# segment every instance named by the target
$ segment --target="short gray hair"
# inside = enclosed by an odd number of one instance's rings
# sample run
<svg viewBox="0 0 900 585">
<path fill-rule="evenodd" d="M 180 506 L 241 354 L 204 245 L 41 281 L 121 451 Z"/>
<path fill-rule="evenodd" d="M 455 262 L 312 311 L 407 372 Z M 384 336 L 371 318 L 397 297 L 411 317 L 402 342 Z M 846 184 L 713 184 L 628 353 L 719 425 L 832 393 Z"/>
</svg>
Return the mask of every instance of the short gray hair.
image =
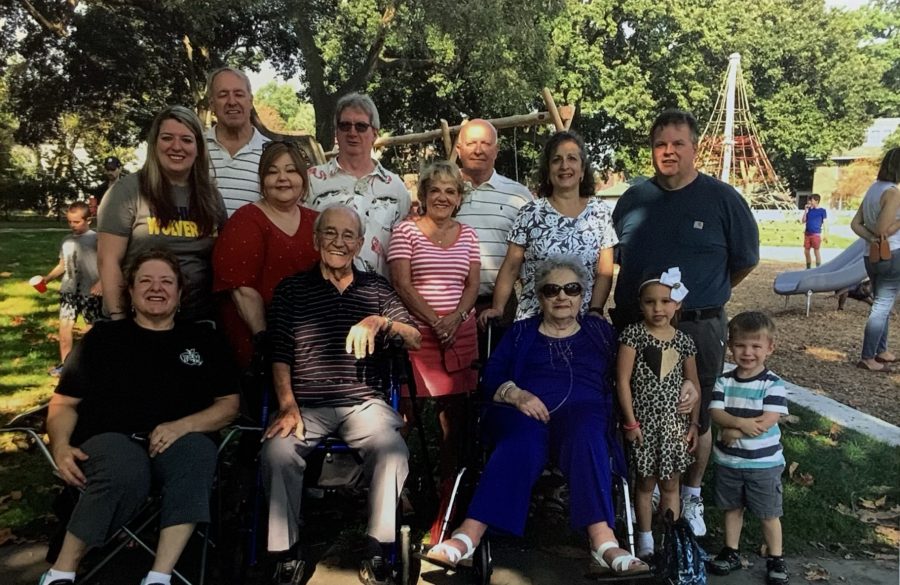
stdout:
<svg viewBox="0 0 900 585">
<path fill-rule="evenodd" d="M 586 291 L 589 287 L 590 277 L 582 262 L 577 256 L 560 254 L 550 256 L 539 264 L 536 269 L 534 274 L 535 286 L 535 291 L 539 291 L 542 286 L 546 283 L 552 271 L 560 269 L 566 269 L 570 270 L 575 274 L 578 281 Z"/>
<path fill-rule="evenodd" d="M 316 218 L 313 227 L 314 233 L 318 233 L 324 218 L 329 211 L 338 210 L 345 210 L 351 213 L 356 220 L 358 225 L 358 236 L 361 238 L 365 236 L 365 225 L 357 211 L 353 207 L 338 203 L 331 204 L 322 209 Z"/>
<path fill-rule="evenodd" d="M 371 125 L 377 130 L 381 128 L 378 110 L 373 101 L 369 96 L 359 93 L 350 93 L 340 98 L 337 102 L 335 110 L 335 126 L 337 126 L 343 111 L 348 108 L 352 108 L 360 110 L 367 114 Z"/>
<path fill-rule="evenodd" d="M 250 79 L 244 72 L 238 69 L 225 66 L 227 67 L 220 67 L 209 74 L 207 85 L 207 95 L 209 100 L 213 100 L 213 84 L 217 76 L 225 72 L 230 72 L 243 80 L 246 85 L 248 93 L 252 96 L 252 91 Z"/>
</svg>

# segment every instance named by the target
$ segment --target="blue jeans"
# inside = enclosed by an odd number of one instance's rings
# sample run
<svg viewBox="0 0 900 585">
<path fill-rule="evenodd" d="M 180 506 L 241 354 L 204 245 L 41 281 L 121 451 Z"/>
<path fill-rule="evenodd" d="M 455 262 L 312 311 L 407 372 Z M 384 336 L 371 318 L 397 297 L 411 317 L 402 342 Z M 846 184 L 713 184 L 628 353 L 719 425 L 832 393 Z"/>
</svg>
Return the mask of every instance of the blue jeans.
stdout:
<svg viewBox="0 0 900 585">
<path fill-rule="evenodd" d="M 868 257 L 865 262 L 867 272 L 873 285 L 874 302 L 865 327 L 862 354 L 862 359 L 871 359 L 887 350 L 888 332 L 888 327 L 891 311 L 900 290 L 900 250 L 893 250 L 891 259 L 874 264 L 870 264 Z"/>
</svg>

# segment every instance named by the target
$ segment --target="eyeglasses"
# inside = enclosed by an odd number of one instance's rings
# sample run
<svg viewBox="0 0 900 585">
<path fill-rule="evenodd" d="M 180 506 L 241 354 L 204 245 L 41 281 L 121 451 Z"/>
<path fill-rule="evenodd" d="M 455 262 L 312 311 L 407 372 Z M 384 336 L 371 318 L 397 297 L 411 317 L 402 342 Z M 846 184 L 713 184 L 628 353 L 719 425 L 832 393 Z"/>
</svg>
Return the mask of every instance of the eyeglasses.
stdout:
<svg viewBox="0 0 900 585">
<path fill-rule="evenodd" d="M 566 296 L 572 297 L 579 296 L 583 293 L 583 286 L 577 282 L 572 282 L 564 285 L 560 285 L 551 283 L 544 284 L 540 289 L 540 294 L 546 298 L 552 298 L 557 296 L 561 290 L 564 292 Z"/>
<path fill-rule="evenodd" d="M 324 230 L 319 230 L 318 233 L 324 242 L 329 243 L 336 241 L 339 236 L 343 243 L 349 245 L 356 242 L 358 240 L 358 236 L 354 233 L 350 232 L 345 232 L 340 234 L 334 229 L 326 229 Z"/>
<path fill-rule="evenodd" d="M 374 126 L 368 123 L 362 122 L 339 121 L 337 124 L 338 129 L 342 132 L 349 132 L 351 129 L 355 129 L 357 133 L 361 134 L 367 131 Z"/>
</svg>

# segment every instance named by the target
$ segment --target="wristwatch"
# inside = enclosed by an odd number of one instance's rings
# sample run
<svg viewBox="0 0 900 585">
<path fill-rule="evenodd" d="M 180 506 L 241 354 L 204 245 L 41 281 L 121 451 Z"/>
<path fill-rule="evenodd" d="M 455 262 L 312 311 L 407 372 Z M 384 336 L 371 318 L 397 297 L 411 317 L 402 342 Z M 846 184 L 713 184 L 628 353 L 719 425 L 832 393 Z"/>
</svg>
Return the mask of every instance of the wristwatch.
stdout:
<svg viewBox="0 0 900 585">
<path fill-rule="evenodd" d="M 386 332 L 390 333 L 392 327 L 394 322 L 392 318 L 385 316 L 386 322 L 384 329 Z"/>
</svg>

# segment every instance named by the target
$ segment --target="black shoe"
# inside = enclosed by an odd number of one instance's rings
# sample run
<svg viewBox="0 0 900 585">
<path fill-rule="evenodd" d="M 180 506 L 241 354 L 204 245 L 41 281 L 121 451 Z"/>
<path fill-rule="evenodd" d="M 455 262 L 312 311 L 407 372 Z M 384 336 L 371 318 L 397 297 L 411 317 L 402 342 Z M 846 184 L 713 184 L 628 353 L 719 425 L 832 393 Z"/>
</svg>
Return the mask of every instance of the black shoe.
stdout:
<svg viewBox="0 0 900 585">
<path fill-rule="evenodd" d="M 273 581 L 273 585 L 299 585 L 304 577 L 305 563 L 303 560 L 295 558 L 286 558 L 276 562 L 276 566 Z"/>
<path fill-rule="evenodd" d="M 359 573 L 360 581 L 365 585 L 389 585 L 393 583 L 391 576 L 391 567 L 382 556 L 375 556 L 365 559 L 361 562 Z"/>
<path fill-rule="evenodd" d="M 769 557 L 767 560 L 767 576 L 766 581 L 767 585 L 786 585 L 789 581 L 789 576 L 787 571 L 786 564 L 783 557 Z"/>
<path fill-rule="evenodd" d="M 717 575 L 727 575 L 732 571 L 742 568 L 742 564 L 739 552 L 737 550 L 724 546 L 717 556 L 708 562 L 708 567 L 710 572 Z"/>
</svg>

